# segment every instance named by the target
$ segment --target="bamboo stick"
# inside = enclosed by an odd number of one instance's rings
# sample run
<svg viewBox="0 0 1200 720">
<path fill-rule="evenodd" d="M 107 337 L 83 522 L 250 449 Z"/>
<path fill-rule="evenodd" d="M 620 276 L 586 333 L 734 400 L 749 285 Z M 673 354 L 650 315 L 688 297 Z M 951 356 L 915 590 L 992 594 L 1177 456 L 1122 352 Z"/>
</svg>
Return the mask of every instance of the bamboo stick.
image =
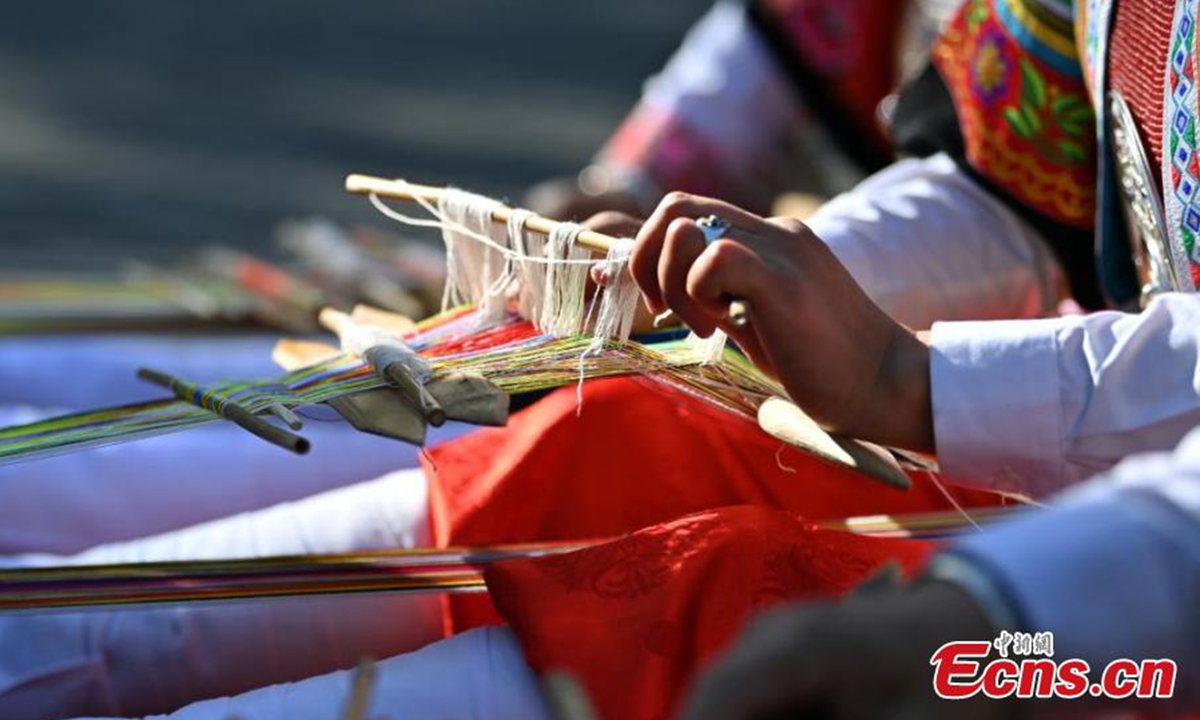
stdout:
<svg viewBox="0 0 1200 720">
<path fill-rule="evenodd" d="M 386 198 L 407 201 L 421 200 L 436 204 L 444 192 L 444 188 L 351 173 L 345 180 L 345 189 L 351 193 L 363 195 L 375 195 Z M 576 243 L 596 252 L 607 253 L 619 239 L 603 233 L 585 229 L 577 236 Z M 745 300 L 734 298 L 730 303 L 728 316 L 731 323 L 739 329 L 748 323 L 748 307 Z M 525 226 L 537 232 L 549 234 L 562 223 L 536 214 L 530 216 L 525 222 Z M 491 215 L 494 222 L 507 223 L 514 210 L 502 204 L 498 204 Z"/>
<path fill-rule="evenodd" d="M 348 192 L 365 195 L 372 194 L 392 199 L 409 201 L 420 200 L 436 204 L 444 192 L 444 188 L 389 180 L 382 178 L 357 174 L 351 174 L 346 177 L 345 186 Z M 577 238 L 577 243 L 591 250 L 606 254 L 616 242 L 617 238 L 591 230 L 584 230 Z M 561 223 L 539 215 L 532 215 L 525 222 L 526 227 L 539 233 L 550 234 Z M 493 212 L 493 220 L 498 223 L 507 223 L 514 210 L 502 204 L 497 206 Z"/>
</svg>

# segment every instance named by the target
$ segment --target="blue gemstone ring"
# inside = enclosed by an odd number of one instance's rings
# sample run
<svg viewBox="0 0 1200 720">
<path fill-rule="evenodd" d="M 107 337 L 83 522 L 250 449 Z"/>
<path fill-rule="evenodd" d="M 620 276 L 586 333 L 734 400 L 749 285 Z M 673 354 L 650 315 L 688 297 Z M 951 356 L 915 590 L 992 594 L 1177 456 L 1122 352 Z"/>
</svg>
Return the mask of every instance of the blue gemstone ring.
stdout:
<svg viewBox="0 0 1200 720">
<path fill-rule="evenodd" d="M 706 245 L 711 244 L 725 236 L 732 226 L 729 222 L 714 214 L 701 218 L 696 221 L 704 236 Z"/>
</svg>

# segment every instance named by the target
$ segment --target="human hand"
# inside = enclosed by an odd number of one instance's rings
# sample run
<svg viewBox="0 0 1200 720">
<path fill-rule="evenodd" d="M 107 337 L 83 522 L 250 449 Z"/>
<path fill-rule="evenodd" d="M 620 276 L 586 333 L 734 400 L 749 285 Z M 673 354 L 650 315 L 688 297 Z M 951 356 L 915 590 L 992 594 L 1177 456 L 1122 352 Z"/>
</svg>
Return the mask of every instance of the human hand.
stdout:
<svg viewBox="0 0 1200 720">
<path fill-rule="evenodd" d="M 613 211 L 605 211 L 592 216 L 581 224 L 588 229 L 616 237 L 633 237 L 642 226 L 643 220 L 623 212 Z M 639 304 L 632 325 L 632 332 L 636 334 L 653 332 L 656 328 L 656 316 L 643 304 Z M 593 270 L 590 279 L 593 283 L 601 284 L 608 280 L 597 275 L 598 268 Z"/>
<path fill-rule="evenodd" d="M 926 451 L 934 449 L 927 346 L 875 305 L 826 246 L 805 224 L 790 218 L 765 219 L 724 202 L 675 192 L 666 197 L 638 232 L 630 267 L 652 314 L 671 309 L 699 335 L 706 337 L 719 327 L 729 334 L 760 368 L 780 380 L 793 400 L 827 429 L 876 442 Z M 725 237 L 708 244 L 695 220 L 714 214 L 732 224 Z M 743 298 L 749 306 L 749 323 L 739 328 L 727 318 L 729 302 Z"/>
</svg>

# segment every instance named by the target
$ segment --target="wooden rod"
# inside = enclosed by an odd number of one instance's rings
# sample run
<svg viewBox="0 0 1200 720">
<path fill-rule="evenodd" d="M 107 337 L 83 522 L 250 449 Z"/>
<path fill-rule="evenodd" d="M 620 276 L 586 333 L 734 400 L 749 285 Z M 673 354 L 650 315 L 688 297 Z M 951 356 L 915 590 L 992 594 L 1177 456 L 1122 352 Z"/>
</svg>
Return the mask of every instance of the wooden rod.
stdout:
<svg viewBox="0 0 1200 720">
<path fill-rule="evenodd" d="M 142 368 L 137 371 L 138 378 L 170 390 L 180 400 L 213 413 L 230 421 L 251 433 L 273 444 L 297 454 L 306 454 L 311 447 L 308 440 L 269 423 L 235 401 L 224 397 L 220 403 L 213 406 L 201 403 L 197 396 L 198 386 L 183 381 L 165 373 L 146 368 Z"/>
<path fill-rule="evenodd" d="M 440 187 L 423 185 L 358 174 L 349 174 L 345 180 L 345 189 L 352 194 L 371 195 L 406 201 L 423 200 L 435 205 L 446 189 Z M 617 238 L 590 230 L 584 230 L 577 237 L 577 243 L 596 252 L 605 253 L 617 242 Z M 744 327 L 748 321 L 748 307 L 746 301 L 734 297 L 730 304 L 729 319 L 737 327 Z M 536 214 L 530 216 L 525 223 L 526 227 L 538 232 L 549 234 L 562 223 Z M 513 213 L 512 209 L 500 203 L 493 211 L 493 221 L 506 224 Z"/>
<path fill-rule="evenodd" d="M 392 199 L 411 201 L 422 200 L 436 204 L 444 192 L 444 188 L 416 184 L 357 174 L 350 174 L 345 181 L 345 187 L 348 192 L 365 195 L 373 194 Z M 585 229 L 577 238 L 577 243 L 596 252 L 605 253 L 617 242 L 617 238 L 601 233 Z M 536 214 L 526 219 L 525 226 L 537 232 L 549 234 L 562 223 Z M 499 223 L 507 223 L 513 213 L 513 209 L 501 204 L 493 210 L 493 220 Z"/>
</svg>

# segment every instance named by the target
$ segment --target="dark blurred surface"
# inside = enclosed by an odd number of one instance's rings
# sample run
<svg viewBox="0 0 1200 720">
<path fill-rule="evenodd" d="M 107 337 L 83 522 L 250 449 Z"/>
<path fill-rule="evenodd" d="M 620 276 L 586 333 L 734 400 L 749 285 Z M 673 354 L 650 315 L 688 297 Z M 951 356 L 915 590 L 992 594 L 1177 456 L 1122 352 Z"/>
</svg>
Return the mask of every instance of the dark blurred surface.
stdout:
<svg viewBox="0 0 1200 720">
<path fill-rule="evenodd" d="M 284 216 L 324 214 L 339 220 L 379 222 L 365 201 L 342 193 L 342 177 L 349 171 L 405 176 L 422 182 L 447 183 L 514 199 L 533 181 L 580 168 L 635 99 L 645 76 L 657 69 L 710 0 L 580 2 L 563 0 L 359 0 L 339 4 L 322 0 L 79 0 L 75 2 L 8 4 L 0 29 L 0 268 L 102 269 L 130 256 L 164 262 L 214 240 L 259 252 L 270 250 L 270 229 Z"/>
</svg>

